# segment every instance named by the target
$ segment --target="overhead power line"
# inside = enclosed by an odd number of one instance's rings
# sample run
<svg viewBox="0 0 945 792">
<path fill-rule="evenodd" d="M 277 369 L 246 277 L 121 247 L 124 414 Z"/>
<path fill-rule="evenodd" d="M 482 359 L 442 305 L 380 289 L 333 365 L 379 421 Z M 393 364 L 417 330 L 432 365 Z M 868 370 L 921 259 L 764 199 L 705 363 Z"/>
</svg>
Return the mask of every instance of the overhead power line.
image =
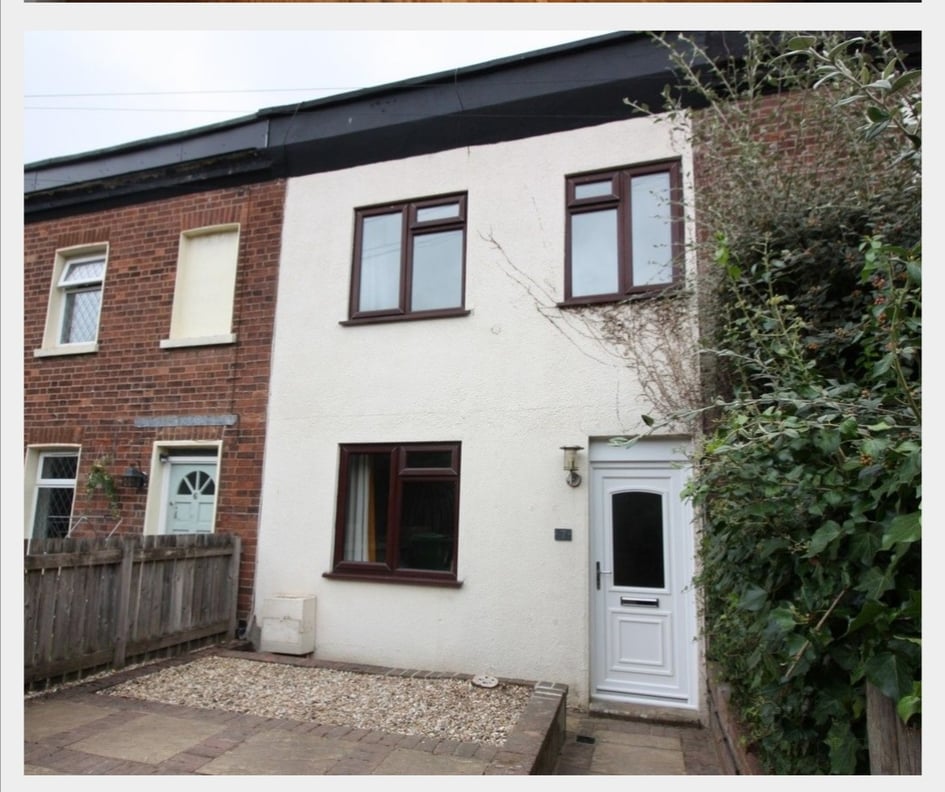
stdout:
<svg viewBox="0 0 945 792">
<path fill-rule="evenodd" d="M 255 108 L 248 110 L 244 108 L 236 109 L 201 108 L 171 108 L 167 107 L 157 108 L 106 107 L 85 106 L 81 107 L 30 106 L 25 106 L 24 111 L 33 111 L 37 110 L 46 111 L 71 112 L 82 111 L 109 112 L 148 112 L 171 113 L 198 113 L 251 114 L 255 112 Z"/>
<path fill-rule="evenodd" d="M 381 87 L 377 82 L 372 84 L 325 86 L 315 87 L 265 88 L 193 90 L 155 91 L 137 91 L 133 92 L 119 91 L 63 93 L 36 93 L 24 94 L 24 99 L 75 98 L 105 97 L 170 96 L 240 94 L 301 93 L 328 93 L 363 90 Z M 550 80 L 505 80 L 504 85 L 536 86 L 550 84 L 579 86 L 589 81 L 585 79 L 579 78 L 566 79 Z M 444 83 L 440 81 L 430 82 L 412 81 L 411 88 L 421 88 Z"/>
<path fill-rule="evenodd" d="M 308 87 L 294 88 L 227 89 L 221 90 L 165 91 L 113 92 L 63 93 L 45 93 L 25 94 L 24 98 L 28 99 L 110 97 L 200 95 L 235 94 L 283 93 L 300 92 L 309 93 L 331 91 L 340 91 L 359 90 L 365 86 L 334 86 L 330 87 L 312 88 Z"/>
</svg>

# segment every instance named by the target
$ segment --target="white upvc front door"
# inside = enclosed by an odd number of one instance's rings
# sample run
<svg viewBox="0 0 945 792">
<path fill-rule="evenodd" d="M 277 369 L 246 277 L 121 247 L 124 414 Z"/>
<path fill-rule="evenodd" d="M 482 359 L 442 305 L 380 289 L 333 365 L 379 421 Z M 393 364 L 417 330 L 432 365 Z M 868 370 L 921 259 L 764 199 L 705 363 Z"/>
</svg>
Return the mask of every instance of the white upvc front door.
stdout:
<svg viewBox="0 0 945 792">
<path fill-rule="evenodd" d="M 592 444 L 590 463 L 591 581 L 591 699 L 696 709 L 698 705 L 697 663 L 698 657 L 694 590 L 692 585 L 694 544 L 691 509 L 681 496 L 687 476 L 684 460 L 678 450 L 681 440 L 643 441 L 626 450 L 602 444 Z"/>
</svg>

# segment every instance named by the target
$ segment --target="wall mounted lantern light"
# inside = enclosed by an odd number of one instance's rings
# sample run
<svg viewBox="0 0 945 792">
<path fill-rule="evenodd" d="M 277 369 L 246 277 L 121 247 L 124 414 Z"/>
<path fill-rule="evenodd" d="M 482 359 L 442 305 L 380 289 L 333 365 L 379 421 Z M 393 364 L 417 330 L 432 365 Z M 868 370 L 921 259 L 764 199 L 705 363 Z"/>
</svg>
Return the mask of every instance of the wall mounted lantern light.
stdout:
<svg viewBox="0 0 945 792">
<path fill-rule="evenodd" d="M 564 462 L 563 469 L 569 473 L 566 481 L 569 486 L 576 487 L 580 485 L 582 480 L 581 476 L 577 472 L 577 452 L 584 449 L 580 446 L 562 446 L 561 448 L 564 452 Z"/>
<path fill-rule="evenodd" d="M 147 474 L 140 470 L 137 463 L 133 463 L 125 470 L 122 476 L 122 482 L 125 487 L 140 490 L 147 486 L 148 478 Z"/>
</svg>

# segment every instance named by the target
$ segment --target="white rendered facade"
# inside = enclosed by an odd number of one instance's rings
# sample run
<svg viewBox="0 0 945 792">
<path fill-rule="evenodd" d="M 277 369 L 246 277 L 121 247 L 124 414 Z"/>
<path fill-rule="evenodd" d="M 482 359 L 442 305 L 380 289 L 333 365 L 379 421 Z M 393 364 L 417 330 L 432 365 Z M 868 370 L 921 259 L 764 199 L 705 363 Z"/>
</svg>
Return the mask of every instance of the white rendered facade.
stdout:
<svg viewBox="0 0 945 792">
<path fill-rule="evenodd" d="M 590 700 L 593 562 L 591 557 L 588 454 L 596 439 L 642 432 L 641 414 L 653 412 L 631 370 L 586 335 L 579 306 L 563 308 L 565 270 L 566 176 L 677 158 L 680 164 L 686 206 L 692 206 L 690 152 L 665 123 L 643 118 L 495 144 L 464 148 L 289 179 L 287 191 L 275 327 L 254 607 L 257 624 L 263 601 L 280 594 L 311 595 L 316 599 L 315 657 L 403 668 L 451 671 L 566 683 L 572 704 Z M 328 578 L 335 546 L 340 444 L 421 442 L 461 443 L 456 588 Z M 348 325 L 356 208 L 458 192 L 466 195 L 465 316 Z M 582 445 L 578 461 L 583 484 L 569 488 L 562 466 L 562 445 Z M 695 617 L 688 613 L 685 628 L 695 646 Z M 697 707 L 699 695 L 694 688 L 686 706 Z M 568 541 L 555 529 L 571 529 Z M 687 280 L 695 265 L 686 260 Z"/>
</svg>

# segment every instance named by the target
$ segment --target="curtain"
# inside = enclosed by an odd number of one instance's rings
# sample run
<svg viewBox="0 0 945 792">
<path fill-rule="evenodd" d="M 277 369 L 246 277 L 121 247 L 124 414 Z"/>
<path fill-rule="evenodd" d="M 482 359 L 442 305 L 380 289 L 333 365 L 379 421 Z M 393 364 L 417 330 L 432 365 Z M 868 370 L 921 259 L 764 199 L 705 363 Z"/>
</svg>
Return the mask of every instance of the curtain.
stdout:
<svg viewBox="0 0 945 792">
<path fill-rule="evenodd" d="M 373 494 L 373 468 L 371 455 L 365 454 L 353 454 L 349 460 L 348 469 L 348 494 L 346 507 L 345 546 L 344 559 L 350 561 L 377 561 L 375 521 L 375 506 Z"/>
</svg>

